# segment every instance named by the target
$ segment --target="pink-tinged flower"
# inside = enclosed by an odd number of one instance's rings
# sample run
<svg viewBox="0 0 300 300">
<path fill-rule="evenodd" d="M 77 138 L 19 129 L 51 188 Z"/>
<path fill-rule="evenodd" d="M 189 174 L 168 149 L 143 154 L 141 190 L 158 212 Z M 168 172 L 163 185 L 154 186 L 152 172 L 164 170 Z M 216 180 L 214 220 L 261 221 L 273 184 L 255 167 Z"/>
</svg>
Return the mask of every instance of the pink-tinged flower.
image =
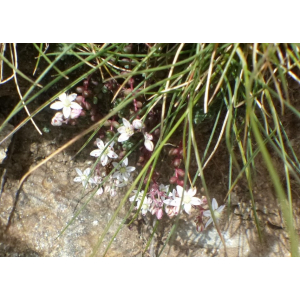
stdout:
<svg viewBox="0 0 300 300">
<path fill-rule="evenodd" d="M 155 214 L 157 218 L 157 219 L 161 219 L 163 215 L 163 209 L 160 207 L 154 205 L 154 207 L 153 205 L 150 209 L 151 214 L 153 215 Z"/>
<path fill-rule="evenodd" d="M 117 129 L 120 134 L 121 132 L 121 134 L 118 139 L 118 142 L 122 142 L 128 140 L 130 136 L 132 136 L 134 133 L 134 128 L 130 123 L 129 121 L 124 118 L 123 119 L 123 126 L 121 126 Z"/>
<path fill-rule="evenodd" d="M 202 204 L 202 200 L 193 196 L 195 195 L 197 191 L 195 187 L 188 190 L 189 191 L 184 191 L 183 187 L 177 185 L 176 188 L 178 195 L 174 200 L 165 200 L 164 203 L 168 205 L 175 206 L 179 207 L 182 199 L 182 204 L 186 213 L 190 214 L 190 212 L 192 205 L 198 205 Z"/>
<path fill-rule="evenodd" d="M 108 143 L 105 146 L 102 140 L 97 138 L 96 141 L 97 141 L 97 145 L 99 149 L 93 150 L 90 154 L 91 156 L 98 157 L 101 155 L 100 161 L 101 159 L 101 163 L 104 167 L 109 162 L 109 158 L 118 158 L 118 156 L 113 150 L 113 148 L 114 142 L 111 142 L 109 146 L 105 149 Z"/>
<path fill-rule="evenodd" d="M 96 194 L 98 195 L 102 195 L 103 193 L 103 188 L 101 187 L 97 190 Z"/>
<path fill-rule="evenodd" d="M 122 165 L 119 164 L 114 162 L 112 163 L 113 165 L 117 170 L 112 176 L 112 178 L 116 178 L 120 181 L 128 181 L 129 177 L 130 177 L 130 173 L 134 171 L 135 169 L 135 167 L 127 167 L 128 163 L 128 159 L 127 157 L 123 160 Z"/>
<path fill-rule="evenodd" d="M 82 172 L 80 169 L 76 168 L 76 171 L 79 176 L 79 177 L 74 178 L 74 182 L 82 182 L 83 186 L 86 187 L 88 182 L 91 184 L 96 184 L 96 183 L 92 177 L 89 178 L 91 171 L 91 170 L 92 169 L 88 168 Z"/>
<path fill-rule="evenodd" d="M 71 119 L 75 119 L 79 117 L 82 111 L 82 109 L 71 109 L 70 117 Z"/>
<path fill-rule="evenodd" d="M 212 201 L 212 208 L 214 215 L 217 221 L 220 218 L 221 214 L 221 213 L 225 207 L 225 205 L 218 207 L 218 204 L 215 198 L 213 198 Z M 209 210 L 207 210 L 203 212 L 203 216 L 207 217 L 211 217 L 210 218 L 207 222 L 205 226 L 205 228 L 213 222 L 212 216 L 211 215 L 211 211 Z"/>
<path fill-rule="evenodd" d="M 145 140 L 144 142 L 144 146 L 145 146 L 147 150 L 152 151 L 153 151 L 154 147 L 154 145 L 152 141 L 153 137 L 151 134 L 145 133 L 144 136 Z"/>
<path fill-rule="evenodd" d="M 166 205 L 165 207 L 165 211 L 168 216 L 171 217 L 172 217 L 177 215 L 179 211 L 179 206 L 174 206 Z"/>
<path fill-rule="evenodd" d="M 57 112 L 54 116 L 51 121 L 51 125 L 56 126 L 60 126 L 64 123 L 63 114 L 61 112 Z"/>
<path fill-rule="evenodd" d="M 82 109 L 82 107 L 77 103 L 72 101 L 76 100 L 77 94 L 74 93 L 69 95 L 68 95 L 65 93 L 64 93 L 59 96 L 59 101 L 57 101 L 51 104 L 50 107 L 51 108 L 57 110 L 58 110 L 62 109 L 63 114 L 66 119 L 70 117 L 71 112 L 71 108 L 76 109 Z"/>
<path fill-rule="evenodd" d="M 136 120 L 133 120 L 132 124 L 134 128 L 138 130 L 143 128 L 145 127 L 143 122 L 139 119 L 134 119 Z"/>
</svg>

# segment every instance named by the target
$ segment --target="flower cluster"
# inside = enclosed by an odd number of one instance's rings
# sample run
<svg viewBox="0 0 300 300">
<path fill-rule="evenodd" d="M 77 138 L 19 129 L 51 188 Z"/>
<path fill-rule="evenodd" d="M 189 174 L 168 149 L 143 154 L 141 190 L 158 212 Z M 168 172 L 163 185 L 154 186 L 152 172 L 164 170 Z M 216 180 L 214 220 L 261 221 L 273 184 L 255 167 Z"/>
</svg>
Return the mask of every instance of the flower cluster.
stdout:
<svg viewBox="0 0 300 300">
<path fill-rule="evenodd" d="M 161 219 L 163 215 L 163 208 L 166 214 L 170 217 L 178 214 L 181 206 L 188 215 L 191 211 L 192 205 L 201 205 L 203 201 L 195 196 L 196 192 L 196 188 L 192 188 L 187 191 L 184 190 L 181 186 L 177 185 L 175 190 L 174 188 L 172 192 L 169 191 L 169 185 L 166 186 L 162 184 L 158 186 L 159 184 L 155 183 L 151 185 L 149 193 L 145 197 L 143 205 L 142 214 L 145 215 L 149 211 L 153 215 L 155 214 L 158 219 Z M 130 201 L 136 200 L 138 203 L 136 208 L 139 208 L 142 198 L 144 195 L 144 191 L 142 191 L 137 195 L 131 197 Z M 136 195 L 137 191 L 134 191 Z"/>
<path fill-rule="evenodd" d="M 128 159 L 126 156 L 121 163 L 113 162 L 112 159 L 116 159 L 119 157 L 114 151 L 114 142 L 112 141 L 105 144 L 101 139 L 97 138 L 96 142 L 98 149 L 92 151 L 89 155 L 96 157 L 100 157 L 101 166 L 105 166 L 111 162 L 116 171 L 110 176 L 105 187 L 103 188 L 102 178 L 99 174 L 99 170 L 96 168 L 96 175 L 92 176 L 90 167 L 83 172 L 76 168 L 76 171 L 79 176 L 74 179 L 74 182 L 82 182 L 83 186 L 86 188 L 89 182 L 92 187 L 98 185 L 97 195 L 100 195 L 104 192 L 109 193 L 113 198 L 116 194 L 116 188 L 120 188 L 125 186 L 131 183 L 133 179 L 131 175 L 135 171 L 135 167 L 128 166 Z M 108 175 L 105 172 L 104 176 Z"/>
<path fill-rule="evenodd" d="M 205 197 L 199 198 L 195 196 L 197 191 L 195 187 L 190 189 L 186 191 L 179 185 L 176 186 L 176 190 L 174 189 L 170 193 L 170 185 L 159 184 L 155 183 L 151 185 L 150 190 L 147 194 L 142 190 L 139 192 L 136 190 L 133 191 L 134 195 L 128 199 L 131 201 L 137 201 L 136 209 L 140 209 L 142 215 L 146 215 L 148 211 L 149 212 L 157 217 L 157 219 L 161 219 L 164 212 L 170 217 L 176 216 L 179 212 L 181 207 L 189 215 L 193 206 L 200 206 L 201 216 L 210 217 L 206 223 L 205 228 L 213 222 L 210 210 L 206 210 L 204 211 L 203 207 L 207 205 L 207 201 Z M 212 207 L 216 221 L 220 218 L 222 212 L 225 206 L 223 205 L 218 208 L 218 203 L 217 205 L 216 199 L 213 198 L 212 203 Z M 199 222 L 196 227 L 199 228 Z M 204 229 L 204 225 L 202 229 L 198 231 L 201 231 Z M 202 217 L 201 220 L 202 223 Z"/>
<path fill-rule="evenodd" d="M 50 108 L 57 110 L 61 110 L 62 108 L 62 112 L 60 112 L 56 113 L 52 119 L 51 124 L 54 126 L 60 126 L 64 123 L 67 123 L 69 119 L 75 119 L 79 117 L 81 113 L 82 109 L 82 108 L 78 103 L 74 101 L 78 95 L 75 93 L 68 95 L 66 93 L 62 93 L 58 98 L 59 101 L 57 101 L 51 104 Z"/>
<path fill-rule="evenodd" d="M 81 182 L 84 189 L 91 187 L 97 189 L 96 194 L 101 195 L 107 192 L 112 197 L 117 196 L 117 189 L 130 185 L 133 181 L 133 175 L 136 168 L 132 166 L 128 166 L 128 160 L 126 153 L 131 142 L 126 142 L 136 133 L 142 134 L 144 141 L 144 147 L 140 147 L 139 159 L 136 166 L 144 166 L 151 156 L 154 149 L 153 136 L 156 138 L 159 136 L 159 129 L 154 129 L 157 124 L 159 113 L 156 111 L 150 111 L 144 123 L 138 115 L 141 107 L 142 103 L 134 99 L 134 111 L 137 115 L 136 119 L 131 122 L 119 114 L 118 116 L 122 118 L 122 124 L 120 125 L 117 115 L 105 121 L 99 132 L 101 138 L 97 138 L 95 143 L 97 148 L 90 152 L 90 155 L 98 159 L 99 163 L 95 167 L 93 172 L 90 167 L 82 171 L 77 168 L 75 169 L 78 176 L 74 178 L 74 182 Z M 170 150 L 168 155 L 172 157 L 171 165 L 174 170 L 173 176 L 169 180 L 171 185 L 157 184 L 160 176 L 158 172 L 154 172 L 152 178 L 148 192 L 134 190 L 134 195 L 129 198 L 130 202 L 135 202 L 135 207 L 145 216 L 148 212 L 158 219 L 162 218 L 164 214 L 171 218 L 179 214 L 180 210 L 190 215 L 193 208 L 199 208 L 199 213 L 195 221 L 196 221 L 197 230 L 202 231 L 213 222 L 212 213 L 214 214 L 215 220 L 219 219 L 225 206 L 223 205 L 219 207 L 215 199 L 212 200 L 212 211 L 207 210 L 207 201 L 205 197 L 200 198 L 196 197 L 197 189 L 193 187 L 187 190 L 183 189 L 184 182 L 185 170 L 180 168 L 180 165 L 184 163 L 183 157 L 184 151 L 181 141 L 178 146 Z M 85 115 L 89 110 L 93 122 L 102 117 L 101 112 L 99 107 L 86 99 L 92 97 L 94 92 L 88 89 L 89 82 L 93 80 L 89 78 L 83 82 L 83 87 L 77 87 L 76 92 L 82 95 L 77 96 L 75 93 L 68 95 L 64 93 L 59 96 L 57 101 L 51 104 L 50 108 L 60 111 L 55 114 L 50 123 L 54 126 L 60 126 L 63 124 L 75 124 L 77 117 Z M 123 145 L 115 144 L 113 138 L 117 131 L 119 134 L 117 141 Z M 148 133 L 145 127 L 152 128 L 153 135 Z M 110 83 L 106 86 L 109 90 L 114 88 Z M 130 91 L 133 91 L 133 82 L 131 81 Z M 208 218 L 205 226 L 203 220 L 206 216 Z M 109 177 L 107 171 L 113 169 Z M 133 140 L 138 141 L 139 137 L 138 135 Z M 149 181 L 147 175 L 144 180 Z M 128 115 L 133 115 L 131 110 Z M 105 172 L 100 170 L 104 168 L 105 166 Z"/>
<path fill-rule="evenodd" d="M 123 126 L 121 126 L 117 129 L 120 134 L 118 138 L 118 142 L 123 142 L 128 140 L 134 133 L 134 129 L 141 131 L 143 131 L 144 127 L 145 127 L 142 121 L 138 119 L 135 119 L 131 124 L 127 119 L 123 118 Z M 144 145 L 148 151 L 153 151 L 154 147 L 154 145 L 152 141 L 154 137 L 150 134 L 146 132 L 144 132 L 144 140 L 145 138 Z"/>
</svg>

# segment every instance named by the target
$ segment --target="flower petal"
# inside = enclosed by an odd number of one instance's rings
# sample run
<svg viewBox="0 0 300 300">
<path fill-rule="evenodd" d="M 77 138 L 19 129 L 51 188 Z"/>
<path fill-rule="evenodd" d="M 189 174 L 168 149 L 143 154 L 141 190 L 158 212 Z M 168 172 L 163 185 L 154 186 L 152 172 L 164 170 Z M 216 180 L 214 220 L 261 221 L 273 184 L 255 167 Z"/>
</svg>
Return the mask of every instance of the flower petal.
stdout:
<svg viewBox="0 0 300 300">
<path fill-rule="evenodd" d="M 123 166 L 127 166 L 128 164 L 128 157 L 127 157 L 123 160 L 122 165 Z"/>
<path fill-rule="evenodd" d="M 200 199 L 196 197 L 191 197 L 191 202 L 190 203 L 194 205 L 198 205 L 202 204 L 202 203 L 201 199 Z"/>
<path fill-rule="evenodd" d="M 191 205 L 192 204 L 188 203 L 184 205 L 184 209 L 188 215 L 189 213 L 190 215 L 191 206 Z"/>
<path fill-rule="evenodd" d="M 146 139 L 144 142 L 144 144 L 147 150 L 152 151 L 153 151 L 154 147 L 154 145 L 152 141 Z"/>
<path fill-rule="evenodd" d="M 90 155 L 95 157 L 99 157 L 102 152 L 100 151 L 102 150 L 97 149 L 95 150 L 93 150 L 90 154 Z"/>
<path fill-rule="evenodd" d="M 108 157 L 113 158 L 118 158 L 118 156 L 115 152 L 111 151 L 107 154 Z"/>
<path fill-rule="evenodd" d="M 57 101 L 53 103 L 50 105 L 51 110 L 52 109 L 58 110 L 63 108 L 64 107 L 62 102 L 61 101 Z"/>
<path fill-rule="evenodd" d="M 90 174 L 90 170 L 92 169 L 88 168 L 85 170 L 84 170 L 83 174 L 87 176 Z"/>
<path fill-rule="evenodd" d="M 71 107 L 63 107 L 63 113 L 65 118 L 69 118 L 69 117 L 71 113 Z"/>
<path fill-rule="evenodd" d="M 196 194 L 197 190 L 197 188 L 195 187 L 190 189 L 189 189 L 187 193 L 188 193 L 188 195 L 192 197 Z"/>
<path fill-rule="evenodd" d="M 182 186 L 178 185 L 176 187 L 178 194 L 181 199 L 182 196 L 184 191 Z"/>
<path fill-rule="evenodd" d="M 125 126 L 126 127 L 130 127 L 131 125 L 131 124 L 127 119 L 123 118 L 122 117 L 123 123 Z"/>
<path fill-rule="evenodd" d="M 76 109 L 82 109 L 82 107 L 76 102 L 72 102 L 70 106 L 71 108 Z"/>
<path fill-rule="evenodd" d="M 123 133 L 119 136 L 118 141 L 118 142 L 122 142 L 128 140 L 129 138 L 129 136 L 125 133 Z"/>
<path fill-rule="evenodd" d="M 81 182 L 81 180 L 82 182 L 81 177 L 76 177 L 76 179 L 75 177 L 73 181 L 76 182 Z"/>
<path fill-rule="evenodd" d="M 112 163 L 115 169 L 116 167 L 117 170 L 120 169 L 120 165 L 118 163 L 114 162 L 112 162 Z"/>
<path fill-rule="evenodd" d="M 120 127 L 116 130 L 120 133 L 122 133 L 126 132 L 126 130 L 125 126 L 122 126 Z"/>
<path fill-rule="evenodd" d="M 59 100 L 64 101 L 67 97 L 66 93 L 62 93 L 58 98 Z"/>
<path fill-rule="evenodd" d="M 203 212 L 203 216 L 207 217 L 211 217 L 211 212 L 208 210 L 207 210 Z"/>
<path fill-rule="evenodd" d="M 205 226 L 206 229 L 207 227 L 208 226 L 213 222 L 213 220 L 211 217 L 207 222 Z"/>
<path fill-rule="evenodd" d="M 108 157 L 107 156 L 103 156 L 102 154 L 101 161 L 102 166 L 105 166 L 108 162 Z"/>
<path fill-rule="evenodd" d="M 104 147 L 104 144 L 102 140 L 98 138 L 96 140 L 98 148 L 101 149 L 105 148 Z"/>
<path fill-rule="evenodd" d="M 83 176 L 81 175 L 83 174 L 81 170 L 77 168 L 75 168 L 76 171 L 79 176 Z"/>
<path fill-rule="evenodd" d="M 129 166 L 131 167 L 126 167 L 126 171 L 130 173 L 131 172 L 132 172 L 137 168 L 133 167 Z"/>
<path fill-rule="evenodd" d="M 218 204 L 215 198 L 213 198 L 212 201 L 212 209 L 215 210 L 218 208 Z"/>
<path fill-rule="evenodd" d="M 225 207 L 225 205 L 220 206 L 217 210 L 217 212 L 221 213 L 224 209 Z"/>
<path fill-rule="evenodd" d="M 73 94 L 68 95 L 68 99 L 71 101 L 74 101 L 76 99 L 77 95 L 76 93 L 71 93 Z"/>
</svg>

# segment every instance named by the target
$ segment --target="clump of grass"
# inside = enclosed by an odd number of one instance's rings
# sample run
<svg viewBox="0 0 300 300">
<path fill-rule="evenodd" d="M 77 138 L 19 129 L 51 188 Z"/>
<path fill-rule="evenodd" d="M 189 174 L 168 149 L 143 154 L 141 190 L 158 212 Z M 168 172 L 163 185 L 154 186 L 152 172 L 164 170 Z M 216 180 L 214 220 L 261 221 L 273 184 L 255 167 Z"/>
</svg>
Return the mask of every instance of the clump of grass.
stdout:
<svg viewBox="0 0 300 300">
<path fill-rule="evenodd" d="M 214 191 L 208 189 L 203 172 L 220 146 L 225 143 L 229 152 L 228 191 L 223 203 L 230 209 L 230 192 L 243 176 L 247 181 L 256 226 L 261 239 L 262 234 L 256 209 L 256 200 L 252 192 L 255 181 L 255 157 L 261 152 L 275 189 L 290 239 L 290 248 L 292 256 L 298 256 L 298 238 L 295 231 L 292 204 L 291 174 L 299 183 L 299 162 L 281 120 L 287 109 L 299 117 L 299 113 L 290 101 L 289 86 L 290 80 L 299 83 L 299 47 L 294 44 L 75 44 L 61 45 L 54 51 L 44 51 L 43 45 L 34 45 L 38 54 L 37 67 L 42 59 L 49 64 L 34 82 L 20 71 L 17 64 L 17 47 L 10 44 L 11 53 L 10 60 L 2 48 L 0 60 L 12 69 L 12 74 L 7 80 L 14 78 L 18 90 L 17 76 L 21 76 L 30 82 L 31 86 L 24 95 L 20 94 L 20 100 L 1 126 L 0 131 L 9 120 L 39 96 L 62 79 L 73 78 L 71 82 L 33 112 L 27 111 L 28 116 L 6 138 L 13 134 L 29 121 L 34 122 L 34 116 L 51 103 L 64 93 L 71 91 L 76 94 L 73 100 L 83 108 L 70 116 L 63 111 L 52 120 L 52 124 L 67 126 L 74 124 L 81 119 L 88 118 L 94 123 L 23 176 L 20 187 L 29 174 L 71 144 L 89 134 L 77 155 L 91 142 L 100 137 L 104 143 L 97 155 L 93 167 L 80 177 L 84 190 L 89 183 L 95 187 L 91 197 L 77 210 L 62 234 L 99 191 L 113 193 L 121 183 L 130 186 L 94 248 L 92 255 L 96 255 L 102 241 L 123 206 L 131 198 L 131 205 L 126 216 L 106 248 L 105 255 L 113 240 L 128 218 L 132 221 L 145 213 L 153 214 L 153 230 L 144 252 L 153 244 L 153 237 L 161 219 L 166 216 L 173 217 L 173 226 L 163 248 L 172 237 L 182 213 L 189 213 L 190 209 L 199 208 L 195 225 L 200 232 L 205 229 L 205 210 L 209 212 L 226 250 L 225 242 L 222 236 L 215 207 L 211 201 Z M 207 119 L 214 120 L 204 153 L 199 152 L 197 141 L 197 132 Z M 135 179 L 129 173 L 123 178 L 120 171 L 127 167 L 127 159 L 136 150 L 140 153 L 138 163 L 134 166 L 139 172 Z M 161 174 L 158 164 L 165 147 L 169 147 L 168 163 L 173 167 L 167 178 Z M 286 185 L 282 186 L 271 158 L 275 153 L 281 161 L 285 172 Z M 74 60 L 73 65 L 65 70 L 58 67 L 61 60 Z M 44 86 L 40 85 L 50 72 L 56 72 L 55 77 Z M 200 181 L 204 191 L 202 198 L 195 196 L 195 186 L 200 190 Z M 120 161 L 113 161 L 114 157 L 104 154 L 114 150 Z M 196 170 L 190 165 L 193 158 L 197 164 Z M 111 167 L 103 173 L 102 168 L 107 165 Z M 238 170 L 238 175 L 234 177 L 234 170 Z"/>
</svg>

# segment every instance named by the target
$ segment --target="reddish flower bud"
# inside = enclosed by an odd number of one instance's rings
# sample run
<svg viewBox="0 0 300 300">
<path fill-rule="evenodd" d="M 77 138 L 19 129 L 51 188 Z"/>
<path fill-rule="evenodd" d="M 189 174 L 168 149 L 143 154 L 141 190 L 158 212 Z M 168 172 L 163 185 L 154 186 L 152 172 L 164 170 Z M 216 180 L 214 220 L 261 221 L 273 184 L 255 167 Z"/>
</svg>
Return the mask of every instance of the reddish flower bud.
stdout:
<svg viewBox="0 0 300 300">
<path fill-rule="evenodd" d="M 79 103 L 80 105 L 83 100 L 83 97 L 79 95 L 80 96 L 77 96 L 75 101 Z"/>
<path fill-rule="evenodd" d="M 178 178 L 177 183 L 177 184 L 183 187 L 184 183 L 184 181 L 183 180 L 179 180 Z"/>
<path fill-rule="evenodd" d="M 172 184 L 176 184 L 178 179 L 178 178 L 174 176 L 172 177 L 171 177 L 169 181 L 171 185 Z"/>
<path fill-rule="evenodd" d="M 86 91 L 83 91 L 82 95 L 86 98 L 87 98 L 91 97 L 93 93 L 91 92 L 93 91 L 87 90 L 89 91 L 84 90 Z"/>
<path fill-rule="evenodd" d="M 169 154 L 171 156 L 177 155 L 179 152 L 180 151 L 176 148 L 172 148 L 174 149 L 170 149 Z"/>
<path fill-rule="evenodd" d="M 186 172 L 182 169 L 177 169 L 176 171 L 179 176 L 184 177 L 185 173 Z"/>
<path fill-rule="evenodd" d="M 176 159 L 173 161 L 173 165 L 176 167 L 178 167 L 180 165 L 181 161 L 181 159 Z"/>
</svg>

